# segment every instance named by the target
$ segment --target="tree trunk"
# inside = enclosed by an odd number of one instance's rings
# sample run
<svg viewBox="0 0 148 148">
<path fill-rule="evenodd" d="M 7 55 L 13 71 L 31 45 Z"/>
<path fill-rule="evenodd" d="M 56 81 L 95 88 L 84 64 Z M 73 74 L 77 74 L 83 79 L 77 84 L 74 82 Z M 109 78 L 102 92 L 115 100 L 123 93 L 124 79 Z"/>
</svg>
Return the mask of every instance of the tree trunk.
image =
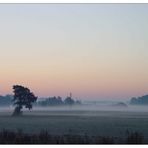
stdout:
<svg viewBox="0 0 148 148">
<path fill-rule="evenodd" d="M 14 111 L 12 115 L 14 116 L 18 116 L 22 115 L 22 110 L 21 112 L 22 107 L 21 106 L 17 106 Z"/>
</svg>

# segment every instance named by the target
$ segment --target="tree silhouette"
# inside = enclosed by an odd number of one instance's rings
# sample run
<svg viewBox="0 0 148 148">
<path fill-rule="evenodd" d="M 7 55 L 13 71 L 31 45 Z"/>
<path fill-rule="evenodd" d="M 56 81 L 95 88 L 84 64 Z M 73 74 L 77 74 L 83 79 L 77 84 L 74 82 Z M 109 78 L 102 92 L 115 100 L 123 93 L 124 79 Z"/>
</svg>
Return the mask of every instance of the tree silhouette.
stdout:
<svg viewBox="0 0 148 148">
<path fill-rule="evenodd" d="M 14 92 L 13 90 L 14 94 L 13 101 L 15 106 L 16 106 L 14 111 L 13 114 L 14 115 L 21 115 L 22 113 L 22 111 L 21 111 L 23 107 L 24 105 L 24 107 L 29 109 L 30 111 L 32 108 L 32 103 L 36 101 L 37 99 L 37 97 L 31 92 L 30 91 L 28 88 L 18 85 L 14 85 L 13 88 Z"/>
<path fill-rule="evenodd" d="M 75 102 L 71 97 L 67 97 L 64 101 L 66 105 L 70 105 L 70 106 L 75 104 Z"/>
</svg>

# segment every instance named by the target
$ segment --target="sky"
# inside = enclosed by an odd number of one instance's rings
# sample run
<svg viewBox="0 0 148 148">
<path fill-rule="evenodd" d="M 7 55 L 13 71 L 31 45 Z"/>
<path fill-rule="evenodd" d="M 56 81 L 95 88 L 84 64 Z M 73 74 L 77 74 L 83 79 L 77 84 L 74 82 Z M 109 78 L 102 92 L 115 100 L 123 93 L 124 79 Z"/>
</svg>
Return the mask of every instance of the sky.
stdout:
<svg viewBox="0 0 148 148">
<path fill-rule="evenodd" d="M 148 94 L 148 10 L 148 4 L 0 4 L 0 94 L 12 94 L 12 85 L 17 84 L 22 85 L 30 88 L 34 93 L 40 97 L 55 96 L 59 96 L 66 97 L 71 91 L 74 98 L 95 100 L 93 99 L 103 100 L 108 99 L 125 99 L 137 96 Z"/>
</svg>

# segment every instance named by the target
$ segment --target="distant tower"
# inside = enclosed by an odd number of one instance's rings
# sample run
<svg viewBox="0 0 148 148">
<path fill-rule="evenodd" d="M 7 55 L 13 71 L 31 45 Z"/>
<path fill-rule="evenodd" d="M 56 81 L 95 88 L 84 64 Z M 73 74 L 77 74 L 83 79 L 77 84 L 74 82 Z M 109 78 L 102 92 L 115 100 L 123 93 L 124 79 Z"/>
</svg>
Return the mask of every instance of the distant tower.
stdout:
<svg viewBox="0 0 148 148">
<path fill-rule="evenodd" d="M 72 93 L 70 93 L 70 98 L 72 98 Z"/>
</svg>

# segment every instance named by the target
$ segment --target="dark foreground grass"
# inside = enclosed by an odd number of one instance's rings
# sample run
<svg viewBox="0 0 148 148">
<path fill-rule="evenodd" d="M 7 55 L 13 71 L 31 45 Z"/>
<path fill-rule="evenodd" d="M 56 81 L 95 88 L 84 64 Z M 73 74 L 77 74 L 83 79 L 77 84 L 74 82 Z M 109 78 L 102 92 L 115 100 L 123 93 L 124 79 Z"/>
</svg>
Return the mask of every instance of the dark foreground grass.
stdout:
<svg viewBox="0 0 148 148">
<path fill-rule="evenodd" d="M 0 131 L 0 144 L 143 144 L 144 137 L 141 133 L 135 132 L 126 132 L 126 138 L 105 137 L 103 136 L 90 136 L 86 134 L 82 135 L 74 135 L 70 134 L 64 135 L 49 135 L 51 134 L 47 131 L 43 130 L 39 133 L 34 134 L 26 133 L 25 133 L 21 130 L 13 131 L 2 129 L 4 130 Z"/>
</svg>

